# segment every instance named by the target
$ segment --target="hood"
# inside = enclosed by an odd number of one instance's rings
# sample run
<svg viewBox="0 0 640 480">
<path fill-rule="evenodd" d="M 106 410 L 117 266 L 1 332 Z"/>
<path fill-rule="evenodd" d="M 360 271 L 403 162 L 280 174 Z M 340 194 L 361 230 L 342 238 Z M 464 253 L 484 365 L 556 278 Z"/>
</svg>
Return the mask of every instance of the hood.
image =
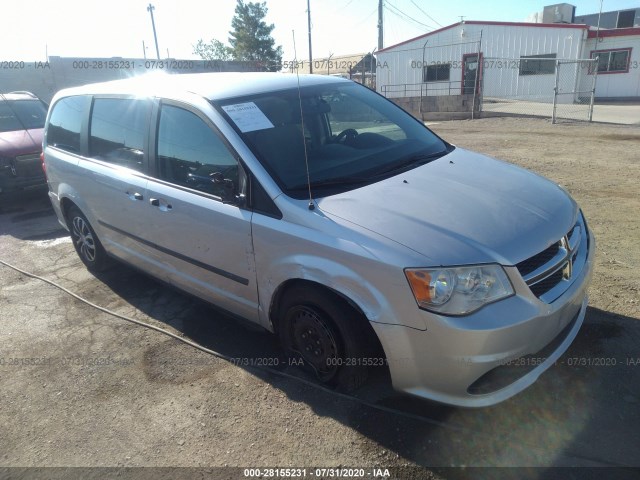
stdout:
<svg viewBox="0 0 640 480">
<path fill-rule="evenodd" d="M 42 149 L 43 129 L 33 129 L 29 131 L 23 130 L 4 132 L 0 132 L 0 156 L 7 157 L 14 157 L 20 155 L 32 153 L 39 153 Z"/>
<path fill-rule="evenodd" d="M 453 152 L 430 163 L 368 186 L 317 200 L 319 208 L 339 223 L 349 222 L 403 245 L 427 257 L 424 266 L 455 265 L 496 262 L 506 265 L 513 265 L 540 252 L 565 235 L 577 219 L 578 208 L 575 202 L 556 184 L 525 169 L 456 147 Z"/>
</svg>

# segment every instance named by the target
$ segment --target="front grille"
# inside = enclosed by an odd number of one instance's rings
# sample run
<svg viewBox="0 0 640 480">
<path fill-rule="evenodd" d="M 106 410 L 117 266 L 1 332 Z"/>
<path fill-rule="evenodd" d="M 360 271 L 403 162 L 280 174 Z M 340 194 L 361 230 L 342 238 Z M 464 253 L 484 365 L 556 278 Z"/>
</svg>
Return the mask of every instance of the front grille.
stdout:
<svg viewBox="0 0 640 480">
<path fill-rule="evenodd" d="M 559 270 L 540 281 L 530 286 L 531 291 L 539 298 L 560 283 L 563 279 L 563 270 L 559 268 Z"/>
<path fill-rule="evenodd" d="M 31 154 L 20 155 L 15 158 L 14 169 L 18 177 L 30 177 L 43 175 L 39 152 Z"/>
<path fill-rule="evenodd" d="M 575 225 L 559 240 L 541 252 L 517 264 L 516 267 L 535 296 L 549 304 L 562 295 L 571 284 L 575 276 L 580 273 L 585 262 L 588 250 L 588 236 L 582 214 Z"/>
<path fill-rule="evenodd" d="M 549 262 L 553 257 L 557 255 L 561 244 L 557 242 L 543 251 L 536 255 L 517 264 L 516 266 L 522 275 L 524 276 L 534 271 L 543 265 Z"/>
<path fill-rule="evenodd" d="M 17 161 L 21 162 L 26 161 L 39 161 L 40 159 L 40 154 L 38 153 L 33 153 L 31 154 L 19 155 L 16 157 Z"/>
</svg>

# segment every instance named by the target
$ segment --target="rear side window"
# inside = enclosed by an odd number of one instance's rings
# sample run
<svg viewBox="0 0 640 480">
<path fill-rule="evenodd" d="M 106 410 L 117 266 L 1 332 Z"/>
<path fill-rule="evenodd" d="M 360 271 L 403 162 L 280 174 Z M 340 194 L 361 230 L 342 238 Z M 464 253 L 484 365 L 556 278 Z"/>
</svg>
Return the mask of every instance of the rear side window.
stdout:
<svg viewBox="0 0 640 480">
<path fill-rule="evenodd" d="M 47 145 L 71 152 L 76 153 L 80 152 L 81 127 L 83 118 L 83 113 L 89 100 L 88 97 L 81 96 L 65 97 L 59 101 L 54 105 L 47 130 Z"/>
<path fill-rule="evenodd" d="M 92 110 L 90 128 L 89 149 L 90 157 L 139 171 L 143 171 L 144 141 L 150 109 L 149 103 L 145 100 L 108 98 L 110 99 L 95 99 Z"/>
<path fill-rule="evenodd" d="M 213 181 L 214 174 L 222 174 L 222 178 L 232 181 L 235 194 L 238 190 L 238 165 L 237 161 L 221 139 L 202 119 L 193 113 L 184 109 L 168 105 L 162 105 L 158 131 L 157 158 L 158 172 L 160 179 L 196 190 L 222 197 L 224 185 Z"/>
</svg>

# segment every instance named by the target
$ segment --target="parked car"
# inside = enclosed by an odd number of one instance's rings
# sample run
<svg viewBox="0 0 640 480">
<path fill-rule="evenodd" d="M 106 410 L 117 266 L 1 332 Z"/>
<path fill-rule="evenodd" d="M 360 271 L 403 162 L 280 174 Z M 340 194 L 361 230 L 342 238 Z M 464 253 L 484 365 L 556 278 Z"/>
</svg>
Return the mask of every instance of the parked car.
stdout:
<svg viewBox="0 0 640 480">
<path fill-rule="evenodd" d="M 43 130 L 47 113 L 47 105 L 31 92 L 22 92 L 0 93 L 0 194 L 32 187 L 46 186 L 45 176 L 42 168 L 41 159 Z"/>
<path fill-rule="evenodd" d="M 451 145 L 387 99 L 352 81 L 324 76 L 251 73 L 219 73 L 144 77 L 62 90 L 54 97 L 45 128 L 44 153 L 51 200 L 61 224 L 69 230 L 80 259 L 91 271 L 103 269 L 113 257 L 276 333 L 290 356 L 301 361 L 322 381 L 349 390 L 362 385 L 371 367 L 388 367 L 395 389 L 451 405 L 484 406 L 501 402 L 529 386 L 567 350 L 584 320 L 595 248 L 594 238 L 577 204 L 563 188 L 529 171 Z"/>
</svg>

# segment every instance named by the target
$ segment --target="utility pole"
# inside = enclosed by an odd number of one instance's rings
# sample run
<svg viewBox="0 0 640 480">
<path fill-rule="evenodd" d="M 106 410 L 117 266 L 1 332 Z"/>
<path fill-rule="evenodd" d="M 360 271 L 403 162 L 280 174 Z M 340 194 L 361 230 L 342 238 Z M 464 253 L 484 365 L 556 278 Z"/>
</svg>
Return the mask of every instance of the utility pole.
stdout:
<svg viewBox="0 0 640 480">
<path fill-rule="evenodd" d="M 598 15 L 598 19 L 596 33 L 595 51 L 597 52 L 599 44 L 600 39 L 599 37 L 600 27 L 600 23 L 602 12 L 603 4 L 603 0 L 600 0 L 600 10 Z"/>
<path fill-rule="evenodd" d="M 312 48 L 311 25 L 310 1 L 311 0 L 307 0 L 308 23 L 308 39 L 309 49 L 308 47 L 309 53 L 309 68 L 310 72 L 308 73 L 312 74 L 313 72 L 313 65 Z"/>
<path fill-rule="evenodd" d="M 383 0 L 379 0 L 378 3 L 378 50 L 384 49 L 383 48 Z"/>
<path fill-rule="evenodd" d="M 154 36 L 157 59 L 160 60 L 160 58 L 158 44 L 156 31 L 154 18 L 153 11 L 155 8 L 150 2 L 147 8 L 147 11 L 150 12 L 152 24 L 153 32 Z"/>
</svg>

